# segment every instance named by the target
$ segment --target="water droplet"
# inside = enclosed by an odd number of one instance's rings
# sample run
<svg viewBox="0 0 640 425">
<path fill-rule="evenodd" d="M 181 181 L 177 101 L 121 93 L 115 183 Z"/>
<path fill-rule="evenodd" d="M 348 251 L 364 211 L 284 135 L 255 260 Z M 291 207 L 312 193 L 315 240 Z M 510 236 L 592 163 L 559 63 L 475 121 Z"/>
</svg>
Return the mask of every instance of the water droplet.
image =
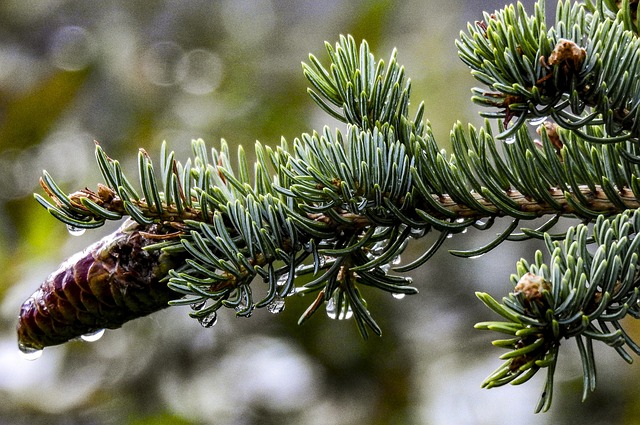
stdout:
<svg viewBox="0 0 640 425">
<path fill-rule="evenodd" d="M 21 353 L 21 356 L 26 360 L 32 361 L 37 359 L 41 357 L 43 352 L 43 350 L 27 346 L 21 343 L 19 343 L 19 349 Z"/>
<path fill-rule="evenodd" d="M 267 305 L 267 309 L 270 313 L 275 314 L 281 313 L 284 310 L 285 306 L 285 300 L 279 297 L 277 297 Z"/>
<path fill-rule="evenodd" d="M 234 311 L 235 309 L 236 313 L 240 313 L 247 310 L 248 308 L 247 304 L 246 304 L 243 302 L 241 302 L 241 303 L 236 306 L 235 305 Z M 249 314 L 248 314 L 244 317 L 248 317 L 251 315 Z"/>
<path fill-rule="evenodd" d="M 287 297 L 296 295 L 297 294 L 302 293 L 303 296 L 304 294 L 304 288 L 302 287 L 292 287 L 291 291 L 286 295 Z"/>
<path fill-rule="evenodd" d="M 201 300 L 203 301 L 198 301 L 191 304 L 190 303 L 190 308 L 195 311 L 198 311 L 202 309 L 205 305 L 206 304 L 206 300 Z"/>
<path fill-rule="evenodd" d="M 67 225 L 67 228 L 70 235 L 75 236 L 80 236 L 84 234 L 86 230 L 87 229 L 82 228 L 79 228 L 71 225 Z"/>
<path fill-rule="evenodd" d="M 514 136 L 509 136 L 508 138 L 504 139 L 504 143 L 508 144 L 512 144 L 516 142 L 516 137 Z"/>
<path fill-rule="evenodd" d="M 475 223 L 475 225 L 482 227 L 482 226 L 486 225 L 486 222 L 482 220 L 477 220 Z"/>
<path fill-rule="evenodd" d="M 467 233 L 468 229 L 466 228 L 465 228 L 460 232 L 463 234 Z"/>
<path fill-rule="evenodd" d="M 353 312 L 350 306 L 348 306 L 346 310 L 347 311 L 343 310 L 338 318 L 338 320 L 348 320 L 352 318 L 353 314 Z"/>
<path fill-rule="evenodd" d="M 449 239 L 453 237 L 453 235 L 454 234 L 450 233 L 446 235 L 447 239 Z"/>
<path fill-rule="evenodd" d="M 401 299 L 405 298 L 406 294 L 402 293 L 392 293 L 392 296 L 396 299 Z"/>
<path fill-rule="evenodd" d="M 348 305 L 344 308 L 338 308 L 333 298 L 326 302 L 326 312 L 328 317 L 332 319 L 344 320 L 348 320 L 353 316 L 353 312 L 350 306 Z"/>
<path fill-rule="evenodd" d="M 373 255 L 378 256 L 384 253 L 384 249 L 386 246 L 387 245 L 383 242 L 377 242 L 370 250 L 370 251 Z"/>
<path fill-rule="evenodd" d="M 215 325 L 217 321 L 217 312 L 213 312 L 203 317 L 199 317 L 198 320 L 202 327 L 207 328 L 209 328 Z"/>
<path fill-rule="evenodd" d="M 380 269 L 386 273 L 387 272 L 390 270 L 390 264 L 385 264 L 380 266 Z"/>
<path fill-rule="evenodd" d="M 91 333 L 85 334 L 81 336 L 81 339 L 87 342 L 94 342 L 98 340 L 104 335 L 105 331 L 105 329 L 101 329 L 99 330 Z"/>
<path fill-rule="evenodd" d="M 287 273 L 285 274 L 284 274 L 278 278 L 276 283 L 278 287 L 284 286 L 287 282 L 289 278 L 289 274 Z"/>
<path fill-rule="evenodd" d="M 394 265 L 399 265 L 401 262 L 401 257 L 402 256 L 398 255 L 392 259 L 391 264 Z"/>
<path fill-rule="evenodd" d="M 529 124 L 533 126 L 537 126 L 542 124 L 546 121 L 548 117 L 546 116 L 542 116 L 544 117 L 540 117 L 529 119 Z"/>
<path fill-rule="evenodd" d="M 327 316 L 332 319 L 336 319 L 336 317 L 337 313 L 335 304 L 333 300 L 334 299 L 329 299 L 326 303 L 325 307 Z"/>
<path fill-rule="evenodd" d="M 410 236 L 415 239 L 417 239 L 423 237 L 425 234 L 425 229 L 417 228 L 412 228 L 410 231 Z"/>
</svg>

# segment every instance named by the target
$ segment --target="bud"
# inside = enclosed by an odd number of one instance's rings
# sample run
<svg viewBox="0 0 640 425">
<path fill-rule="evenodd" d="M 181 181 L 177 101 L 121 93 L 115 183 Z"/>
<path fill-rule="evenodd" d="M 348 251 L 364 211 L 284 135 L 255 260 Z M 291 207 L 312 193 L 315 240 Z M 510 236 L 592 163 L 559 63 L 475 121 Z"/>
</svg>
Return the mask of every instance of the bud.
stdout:
<svg viewBox="0 0 640 425">
<path fill-rule="evenodd" d="M 528 272 L 521 277 L 514 289 L 514 293 L 517 294 L 521 293 L 524 295 L 525 299 L 531 302 L 534 301 L 542 300 L 543 296 L 543 290 L 547 291 L 551 289 L 550 285 L 545 279 L 530 272 Z"/>
</svg>

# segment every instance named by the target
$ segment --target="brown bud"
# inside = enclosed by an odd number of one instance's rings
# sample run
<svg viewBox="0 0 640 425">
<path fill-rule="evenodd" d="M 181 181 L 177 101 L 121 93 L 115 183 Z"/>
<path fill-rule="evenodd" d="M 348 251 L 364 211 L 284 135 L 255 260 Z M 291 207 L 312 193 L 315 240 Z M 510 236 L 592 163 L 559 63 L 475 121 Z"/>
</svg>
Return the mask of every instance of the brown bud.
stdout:
<svg viewBox="0 0 640 425">
<path fill-rule="evenodd" d="M 549 57 L 547 62 L 549 66 L 557 65 L 562 67 L 563 70 L 566 74 L 578 72 L 586 57 L 586 50 L 580 47 L 573 41 L 564 39 L 560 39 Z"/>
<path fill-rule="evenodd" d="M 528 301 L 537 301 L 543 298 L 542 290 L 550 290 L 551 288 L 550 284 L 545 279 L 530 272 L 528 272 L 521 277 L 514 289 L 514 294 L 520 294 L 521 292 Z"/>
<path fill-rule="evenodd" d="M 563 146 L 563 142 L 561 140 L 557 130 L 558 128 L 557 124 L 549 121 L 545 121 L 536 131 L 538 134 L 542 134 L 542 128 L 543 126 L 549 139 L 552 144 L 556 150 L 557 153 L 559 154 Z"/>
</svg>

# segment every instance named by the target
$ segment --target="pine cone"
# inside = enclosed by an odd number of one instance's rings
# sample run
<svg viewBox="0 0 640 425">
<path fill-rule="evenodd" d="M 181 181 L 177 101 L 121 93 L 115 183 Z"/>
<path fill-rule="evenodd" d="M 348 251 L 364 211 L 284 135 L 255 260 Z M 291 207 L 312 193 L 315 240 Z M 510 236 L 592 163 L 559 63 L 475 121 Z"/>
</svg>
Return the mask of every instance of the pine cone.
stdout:
<svg viewBox="0 0 640 425">
<path fill-rule="evenodd" d="M 168 306 L 168 302 L 181 296 L 167 287 L 166 283 L 161 281 L 175 265 L 176 258 L 157 250 L 147 251 L 142 248 L 157 242 L 144 236 L 158 231 L 155 227 L 143 226 L 128 220 L 117 231 L 70 258 L 55 272 L 50 275 L 39 288 L 21 307 L 17 329 L 19 346 L 25 352 L 43 349 L 48 346 L 61 344 L 75 338 L 107 328 L 111 329 L 118 328 L 128 321 L 155 312 Z"/>
</svg>

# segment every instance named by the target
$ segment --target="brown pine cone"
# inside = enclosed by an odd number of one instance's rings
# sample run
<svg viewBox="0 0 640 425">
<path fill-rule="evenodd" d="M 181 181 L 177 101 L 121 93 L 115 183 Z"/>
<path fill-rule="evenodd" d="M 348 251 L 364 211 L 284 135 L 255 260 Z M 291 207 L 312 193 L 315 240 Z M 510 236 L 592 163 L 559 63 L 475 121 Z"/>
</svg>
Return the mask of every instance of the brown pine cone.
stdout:
<svg viewBox="0 0 640 425">
<path fill-rule="evenodd" d="M 142 248 L 158 241 L 144 237 L 156 231 L 155 227 L 143 226 L 127 220 L 117 231 L 71 257 L 46 279 L 40 287 L 21 307 L 17 329 L 19 346 L 23 352 L 31 352 L 53 345 L 61 344 L 75 338 L 107 328 L 111 329 L 118 328 L 128 321 L 155 312 L 168 306 L 168 302 L 181 296 L 167 287 L 166 282 L 161 281 L 175 265 L 175 258 L 159 250 L 147 251 Z"/>
</svg>

